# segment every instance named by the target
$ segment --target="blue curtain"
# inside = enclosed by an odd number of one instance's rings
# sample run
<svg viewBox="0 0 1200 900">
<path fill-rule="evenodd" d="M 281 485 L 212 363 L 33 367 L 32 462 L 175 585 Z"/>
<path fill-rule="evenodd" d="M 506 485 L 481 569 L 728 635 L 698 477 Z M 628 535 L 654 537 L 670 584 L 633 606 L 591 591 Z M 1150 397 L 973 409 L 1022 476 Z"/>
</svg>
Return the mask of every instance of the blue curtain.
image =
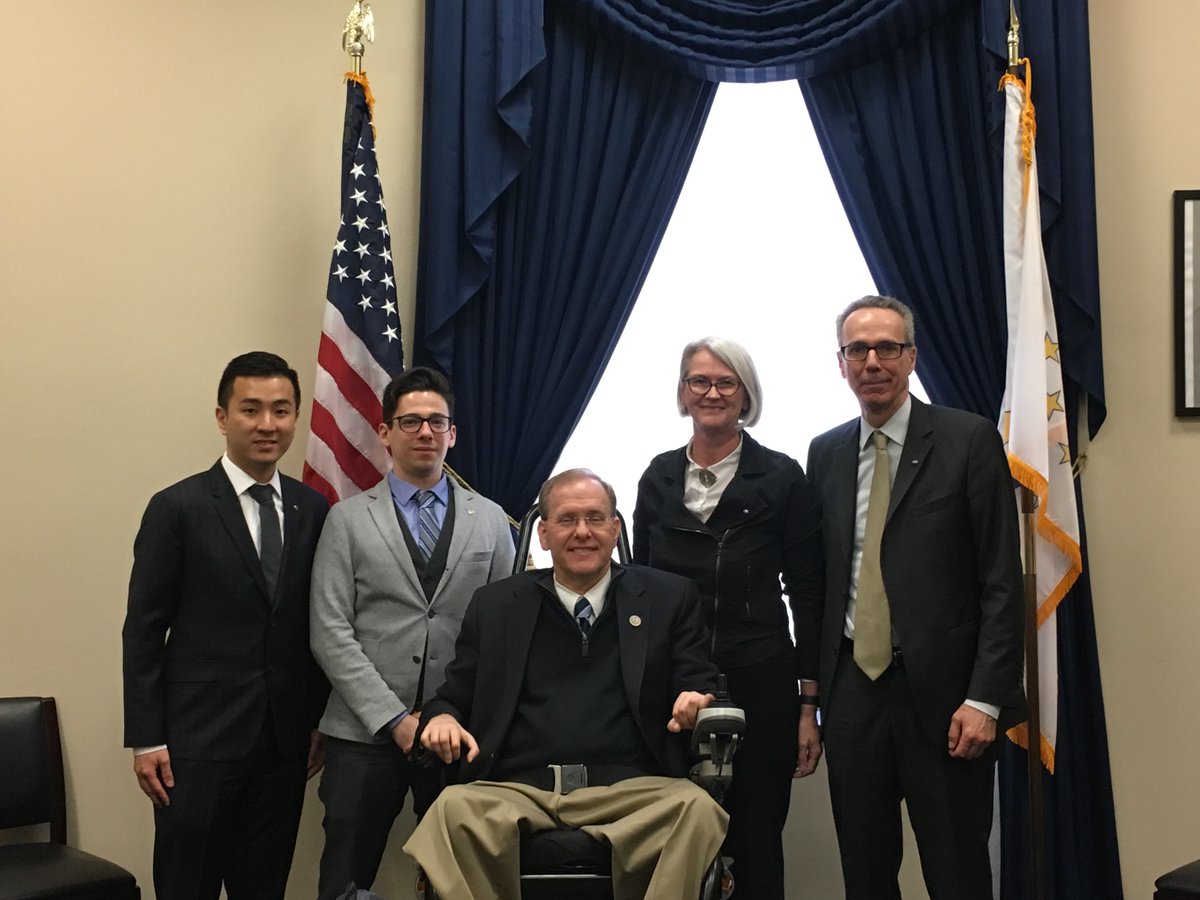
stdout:
<svg viewBox="0 0 1200 900">
<path fill-rule="evenodd" d="M 544 58 L 542 0 L 430 0 L 426 4 L 425 74 L 423 113 L 421 191 L 415 336 L 418 364 L 434 364 L 449 372 L 454 337 L 452 320 L 489 277 L 496 243 L 496 203 L 501 194 L 517 177 L 529 159 L 534 100 L 531 74 Z"/>
<path fill-rule="evenodd" d="M 1003 122 L 1002 98 L 994 88 L 1004 70 L 980 44 L 978 9 L 964 4 L 898 50 L 864 65 L 800 82 L 812 120 L 850 221 L 879 291 L 902 298 L 914 308 L 918 323 L 918 362 L 921 379 L 937 402 L 996 417 L 1004 387 L 1007 335 L 1002 248 L 999 146 L 989 138 Z"/>
<path fill-rule="evenodd" d="M 911 303 L 919 316 L 921 377 L 936 401 L 995 417 L 1003 391 L 1006 339 L 1000 207 L 1002 99 L 996 88 L 1005 63 L 1008 0 L 548 0 L 530 0 L 427 0 L 426 96 L 416 358 L 449 371 L 463 395 L 457 414 L 463 433 L 452 462 L 515 515 L 526 508 L 576 422 L 620 333 L 676 198 L 712 97 L 710 81 L 799 80 L 844 205 L 877 285 Z M 1086 0 L 1018 4 L 1025 54 L 1033 59 L 1044 241 L 1057 314 L 1070 417 L 1084 394 L 1093 436 L 1105 416 L 1100 334 Z M 1105 729 L 1085 548 L 1085 574 L 1059 608 L 1060 699 L 1056 774 L 1045 778 L 1051 895 L 1064 900 L 1122 897 Z M 1026 897 L 1028 872 L 1023 752 L 1008 744 L 1001 760 L 1004 898 Z"/>
<path fill-rule="evenodd" d="M 1000 160 L 1004 98 L 994 89 L 1006 64 L 1007 3 L 987 1 L 981 8 L 968 5 L 952 11 L 920 37 L 874 62 L 801 81 L 820 140 L 854 229 L 880 291 L 907 299 L 918 313 L 921 378 L 935 401 L 995 418 L 1004 387 L 1007 332 L 1003 281 Z M 1071 434 L 1075 434 L 1080 395 L 1088 395 L 1088 428 L 1093 434 L 1105 416 L 1101 353 L 1087 20 L 1084 1 L 1024 5 L 1023 52 L 1033 60 L 1033 95 L 1038 115 L 1038 156 L 1045 246 L 1061 343 Z M 1044 775 L 1049 894 L 1061 900 L 1122 897 L 1106 730 L 1085 546 L 1085 574 L 1058 608 L 1059 712 L 1056 775 Z M 1005 741 L 1001 762 L 1003 898 L 1013 900 L 1027 896 L 1029 851 L 1025 752 Z"/>
<path fill-rule="evenodd" d="M 715 85 L 648 64 L 630 49 L 602 40 L 551 5 L 546 8 L 544 61 L 526 77 L 522 87 L 532 99 L 526 164 L 519 178 L 499 195 L 491 215 L 491 275 L 430 338 L 418 339 L 415 358 L 446 370 L 456 387 L 459 435 L 448 461 L 475 486 L 520 519 L 553 467 L 603 371 L 639 291 L 679 193 L 715 92 Z"/>
</svg>

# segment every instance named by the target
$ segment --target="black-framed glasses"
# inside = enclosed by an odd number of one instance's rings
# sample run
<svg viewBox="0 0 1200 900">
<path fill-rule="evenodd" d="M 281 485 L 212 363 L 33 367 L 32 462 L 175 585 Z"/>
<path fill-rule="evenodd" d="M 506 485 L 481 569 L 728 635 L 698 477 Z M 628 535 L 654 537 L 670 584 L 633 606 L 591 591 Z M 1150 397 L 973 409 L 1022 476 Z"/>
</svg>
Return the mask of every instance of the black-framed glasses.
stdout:
<svg viewBox="0 0 1200 900">
<path fill-rule="evenodd" d="M 878 359 L 883 360 L 893 360 L 899 358 L 906 349 L 913 346 L 912 344 L 889 341 L 884 341 L 872 345 L 859 342 L 850 343 L 839 348 L 843 358 L 849 361 L 864 361 L 873 349 Z"/>
<path fill-rule="evenodd" d="M 420 431 L 423 425 L 427 423 L 431 431 L 436 434 L 443 434 L 449 431 L 453 423 L 452 417 L 440 414 L 424 417 L 413 414 L 408 414 L 392 418 L 388 424 L 394 424 L 404 433 L 416 433 Z"/>
<path fill-rule="evenodd" d="M 739 379 L 726 377 L 720 378 L 715 381 L 704 376 L 694 376 L 681 379 L 692 393 L 701 396 L 707 395 L 714 386 L 721 397 L 731 397 L 741 386 Z"/>
</svg>

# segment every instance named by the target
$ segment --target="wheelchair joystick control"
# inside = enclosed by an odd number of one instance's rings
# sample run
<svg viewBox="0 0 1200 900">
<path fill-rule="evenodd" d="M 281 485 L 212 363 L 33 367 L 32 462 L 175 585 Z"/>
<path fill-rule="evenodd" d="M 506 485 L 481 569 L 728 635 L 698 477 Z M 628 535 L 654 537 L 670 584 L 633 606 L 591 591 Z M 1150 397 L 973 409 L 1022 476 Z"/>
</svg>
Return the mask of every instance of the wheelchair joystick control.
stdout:
<svg viewBox="0 0 1200 900">
<path fill-rule="evenodd" d="M 731 782 L 733 773 L 733 758 L 746 727 L 744 711 L 733 703 L 727 688 L 726 675 L 718 675 L 718 686 L 712 702 L 698 713 L 692 739 L 692 750 L 701 759 L 691 768 L 691 776 L 696 783 L 707 790 L 718 802 L 722 802 Z"/>
</svg>

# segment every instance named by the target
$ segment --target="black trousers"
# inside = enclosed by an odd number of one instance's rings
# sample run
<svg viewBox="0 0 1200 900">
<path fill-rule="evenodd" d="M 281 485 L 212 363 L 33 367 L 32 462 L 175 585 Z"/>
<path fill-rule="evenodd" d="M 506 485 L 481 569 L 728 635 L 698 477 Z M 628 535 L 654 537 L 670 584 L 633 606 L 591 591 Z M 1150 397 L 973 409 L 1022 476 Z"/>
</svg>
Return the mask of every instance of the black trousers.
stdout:
<svg viewBox="0 0 1200 900">
<path fill-rule="evenodd" d="M 402 810 L 407 793 L 412 790 L 414 811 L 421 816 L 436 797 L 440 787 L 440 774 L 412 763 L 394 743 L 375 745 L 327 737 L 325 762 L 318 794 L 325 807 L 323 823 L 325 842 L 320 862 L 318 892 L 319 900 L 329 900 L 343 893 L 349 880 L 361 888 L 368 888 L 374 883 L 394 821 Z"/>
<path fill-rule="evenodd" d="M 195 760 L 171 757 L 175 786 L 169 790 L 170 806 L 155 810 L 153 878 L 157 900 L 217 900 L 224 885 L 228 900 L 283 900 L 303 805 L 306 776 L 306 751 L 284 755 L 278 750 L 268 715 L 263 731 L 248 757 L 234 761 Z"/>
<path fill-rule="evenodd" d="M 725 806 L 731 818 L 722 853 L 732 857 L 736 897 L 746 900 L 781 900 L 784 896 L 784 862 L 782 833 L 789 809 L 792 781 L 798 754 L 798 726 L 800 711 L 793 653 L 790 649 L 749 666 L 723 669 L 732 698 L 746 712 L 747 732 L 734 760 L 734 780 Z"/>
<path fill-rule="evenodd" d="M 902 854 L 901 800 L 905 803 L 917 843 L 923 875 L 931 900 L 992 900 L 992 880 L 988 844 L 992 821 L 995 747 L 976 760 L 951 759 L 945 740 L 936 743 L 920 726 L 913 708 L 907 674 L 894 666 L 873 682 L 864 675 L 847 651 L 842 653 L 838 663 L 823 731 L 833 812 L 840 850 L 847 900 L 901 900 L 898 877 Z"/>
</svg>

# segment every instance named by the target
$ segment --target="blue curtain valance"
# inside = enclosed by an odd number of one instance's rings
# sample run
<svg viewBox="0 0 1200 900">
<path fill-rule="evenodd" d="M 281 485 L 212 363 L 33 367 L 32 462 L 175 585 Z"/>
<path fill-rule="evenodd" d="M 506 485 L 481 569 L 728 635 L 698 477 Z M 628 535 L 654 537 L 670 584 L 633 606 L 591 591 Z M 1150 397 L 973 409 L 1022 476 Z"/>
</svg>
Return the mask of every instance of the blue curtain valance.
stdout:
<svg viewBox="0 0 1200 900">
<path fill-rule="evenodd" d="M 866 62 L 890 51 L 924 31 L 951 8 L 962 5 L 965 0 L 571 0 L 563 5 L 588 20 L 593 27 L 645 48 L 658 61 L 709 81 L 760 82 L 810 77 Z"/>
</svg>

